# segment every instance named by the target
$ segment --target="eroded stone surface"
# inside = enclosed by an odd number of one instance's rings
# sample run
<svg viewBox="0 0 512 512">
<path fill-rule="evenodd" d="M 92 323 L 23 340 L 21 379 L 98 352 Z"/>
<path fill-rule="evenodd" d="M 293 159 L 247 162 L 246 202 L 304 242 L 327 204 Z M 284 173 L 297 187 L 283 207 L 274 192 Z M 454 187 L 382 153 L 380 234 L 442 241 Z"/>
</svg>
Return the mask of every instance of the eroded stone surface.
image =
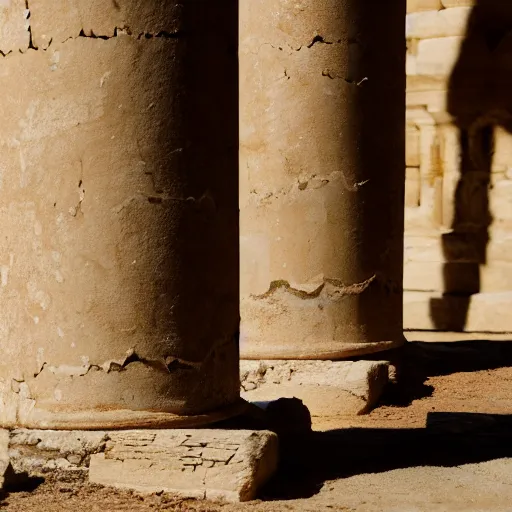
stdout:
<svg viewBox="0 0 512 512">
<path fill-rule="evenodd" d="M 402 277 L 401 256 L 403 213 L 403 90 L 405 2 L 365 4 L 332 0 L 285 2 L 277 0 L 247 1 L 240 2 L 240 179 L 241 240 L 241 357 L 255 359 L 290 358 L 328 359 L 381 350 L 402 342 L 400 305 Z"/>
<path fill-rule="evenodd" d="M 41 2 L 27 2 L 34 45 L 23 53 L 15 51 L 2 58 L 0 146 L 2 154 L 0 217 L 2 244 L 0 252 L 0 283 L 2 358 L 0 369 L 0 425 L 7 427 L 102 429 L 148 425 L 146 414 L 161 425 L 185 417 L 201 417 L 199 423 L 210 421 L 202 413 L 228 408 L 238 401 L 238 213 L 236 1 L 212 3 L 125 0 Z M 222 77 L 208 84 L 201 78 L 203 73 Z M 223 130 L 218 129 L 218 118 L 223 117 Z M 186 27 L 186 39 L 179 31 Z"/>
<path fill-rule="evenodd" d="M 25 472 L 30 475 L 37 475 L 56 470 L 78 470 L 87 471 L 91 454 L 102 452 L 110 435 L 105 432 L 70 431 L 53 431 L 20 429 L 11 431 L 9 435 L 9 455 L 11 464 L 16 474 Z"/>
<path fill-rule="evenodd" d="M 10 464 L 9 445 L 9 432 L 5 430 L 0 430 L 0 489 L 2 489 L 4 485 L 5 479 L 5 475 L 8 469 Z"/>
<path fill-rule="evenodd" d="M 181 7 L 177 2 L 173 2 L 158 0 L 153 1 L 127 0 L 106 1 L 100 0 L 54 0 L 50 2 L 43 0 L 30 0 L 29 5 L 30 9 L 33 40 L 36 47 L 46 48 L 52 45 L 57 46 L 68 39 L 78 37 L 80 33 L 92 37 L 112 37 L 119 31 L 128 32 L 136 37 L 163 35 L 176 35 L 183 27 L 180 17 Z"/>
<path fill-rule="evenodd" d="M 277 436 L 270 432 L 207 430 L 195 431 L 161 430 L 157 431 L 125 431 L 109 434 L 104 452 L 91 457 L 89 477 L 91 482 L 100 484 L 146 492 L 166 491 L 189 497 L 216 499 L 221 498 L 231 501 L 246 501 L 254 498 L 258 489 L 277 469 L 278 453 Z"/>
<path fill-rule="evenodd" d="M 28 49 L 30 42 L 30 30 L 29 11 L 27 10 L 25 0 L 5 0 L 0 3 L 0 53 L 4 56 L 12 52 L 23 52 Z"/>
<path fill-rule="evenodd" d="M 341 362 L 329 361 L 247 361 L 241 360 L 241 379 L 242 395 L 246 400 L 254 402 L 275 400 L 279 398 L 300 398 L 314 416 L 328 416 L 348 414 L 363 414 L 370 411 L 380 397 L 389 379 L 389 363 L 382 361 L 345 361 Z"/>
</svg>

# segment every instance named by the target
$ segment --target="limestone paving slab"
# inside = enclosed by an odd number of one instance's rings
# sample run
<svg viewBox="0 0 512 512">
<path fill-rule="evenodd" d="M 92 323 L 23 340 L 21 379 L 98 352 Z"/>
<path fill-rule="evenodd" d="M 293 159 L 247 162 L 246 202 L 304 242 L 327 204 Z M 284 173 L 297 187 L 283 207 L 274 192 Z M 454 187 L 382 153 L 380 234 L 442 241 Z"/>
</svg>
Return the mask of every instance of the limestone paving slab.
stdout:
<svg viewBox="0 0 512 512">
<path fill-rule="evenodd" d="M 278 457 L 277 435 L 270 432 L 215 430 L 160 430 L 156 431 L 120 431 L 109 435 L 105 451 L 91 456 L 89 479 L 93 483 L 145 492 L 168 492 L 187 497 L 210 499 L 222 499 L 236 502 L 253 500 L 260 486 L 267 481 L 277 469 Z"/>
</svg>

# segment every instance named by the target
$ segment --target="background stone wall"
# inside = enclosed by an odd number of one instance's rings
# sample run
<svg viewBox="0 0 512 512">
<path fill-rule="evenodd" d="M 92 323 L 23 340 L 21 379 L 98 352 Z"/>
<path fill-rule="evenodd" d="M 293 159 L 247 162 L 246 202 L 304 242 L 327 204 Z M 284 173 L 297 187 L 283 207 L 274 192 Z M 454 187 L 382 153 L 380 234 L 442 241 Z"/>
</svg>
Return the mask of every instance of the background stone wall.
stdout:
<svg viewBox="0 0 512 512">
<path fill-rule="evenodd" d="M 496 40 L 484 44 L 466 43 L 469 16 L 473 21 L 475 0 L 408 0 L 407 29 L 407 98 L 404 305 L 404 324 L 406 329 L 512 332 L 512 136 L 508 131 L 512 117 L 506 113 L 506 99 L 512 95 L 512 33 L 503 28 L 508 26 L 498 1 L 487 1 L 492 20 L 490 24 L 502 24 L 500 30 L 493 28 L 490 32 Z M 470 63 L 465 66 L 471 72 L 459 80 L 474 95 L 468 94 L 465 110 L 453 106 L 464 95 L 457 90 L 450 92 L 454 85 L 453 70 L 464 58 Z M 475 132 L 479 143 L 488 146 L 481 148 L 483 158 L 477 163 L 466 159 L 464 141 L 474 137 Z M 500 64 L 501 75 L 495 77 L 496 85 L 486 85 L 490 69 L 496 69 L 496 62 Z M 493 105 L 493 99 L 483 105 L 485 95 L 496 97 L 502 88 L 501 104 Z M 486 7 L 486 0 L 478 0 L 479 6 Z M 460 111 L 471 112 L 465 120 Z M 505 74 L 509 65 L 510 75 Z"/>
</svg>

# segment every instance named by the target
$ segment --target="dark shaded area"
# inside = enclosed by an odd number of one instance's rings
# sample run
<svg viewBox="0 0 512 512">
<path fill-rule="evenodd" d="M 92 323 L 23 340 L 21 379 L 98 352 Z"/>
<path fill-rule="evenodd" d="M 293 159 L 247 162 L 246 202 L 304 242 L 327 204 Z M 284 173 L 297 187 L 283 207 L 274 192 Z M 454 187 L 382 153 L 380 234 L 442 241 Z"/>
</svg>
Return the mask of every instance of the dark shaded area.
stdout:
<svg viewBox="0 0 512 512">
<path fill-rule="evenodd" d="M 359 475 L 421 466 L 454 467 L 508 457 L 512 457 L 512 415 L 432 412 L 428 414 L 425 428 L 409 429 L 371 429 L 365 428 L 343 429 L 324 432 L 310 432 L 305 413 L 300 409 L 305 407 L 299 400 L 288 400 L 276 405 L 271 416 L 257 411 L 237 420 L 231 428 L 267 428 L 275 431 L 287 424 L 295 427 L 280 430 L 281 463 L 278 473 L 262 490 L 261 498 L 267 500 L 281 500 L 307 498 L 316 495 L 327 481 Z M 399 367 L 399 381 L 390 385 L 381 403 L 397 407 L 407 407 L 412 401 L 432 395 L 433 387 L 426 384 L 429 377 L 502 368 L 512 366 L 512 343 L 508 341 L 471 340 L 455 342 L 410 342 L 400 350 L 387 353 L 385 358 Z M 230 428 L 228 421 L 223 428 Z"/>
<path fill-rule="evenodd" d="M 281 465 L 278 473 L 262 492 L 262 498 L 268 500 L 308 498 L 318 493 L 326 481 L 369 473 L 376 473 L 405 468 L 423 466 L 455 467 L 465 464 L 482 462 L 512 456 L 512 416 L 462 414 L 466 428 L 460 428 L 460 433 L 453 433 L 455 424 L 460 426 L 461 420 L 458 414 L 439 415 L 432 412 L 425 429 L 351 429 L 316 432 L 299 436 L 281 438 Z M 438 417 L 443 420 L 436 423 Z"/>
<path fill-rule="evenodd" d="M 235 429 L 268 429 L 279 433 L 281 456 L 279 471 L 260 493 L 260 498 L 268 501 L 307 498 L 317 494 L 326 482 L 341 478 L 421 466 L 452 467 L 504 458 L 512 456 L 512 415 L 430 412 L 424 428 L 406 429 L 353 428 L 312 433 L 310 413 L 299 399 L 280 399 L 273 402 L 250 406 L 244 416 L 212 425 L 211 428 Z M 399 407 L 408 405 L 414 400 L 430 394 L 433 389 L 425 384 L 429 377 L 465 372 L 480 371 L 512 366 L 512 343 L 484 340 L 442 343 L 412 342 L 385 359 L 391 359 L 401 366 L 399 384 L 393 384 L 384 397 L 385 403 Z M 27 479 L 27 475 L 11 475 L 7 474 L 7 493 L 30 491 L 42 483 L 43 479 Z M 59 491 L 72 494 L 78 487 L 62 480 L 62 473 L 58 480 Z"/>
<path fill-rule="evenodd" d="M 369 473 L 374 473 L 421 466 L 455 467 L 465 464 L 482 462 L 512 456 L 512 415 L 500 415 L 432 412 L 428 414 L 425 428 L 415 429 L 347 429 L 324 432 L 283 432 L 280 438 L 282 455 L 280 469 L 275 478 L 262 490 L 262 498 L 268 500 L 307 498 L 318 493 L 326 481 Z M 390 358 L 399 368 L 399 384 L 391 384 L 381 403 L 398 407 L 406 407 L 414 400 L 430 396 L 434 388 L 425 383 L 429 377 L 454 374 L 460 372 L 472 372 L 512 366 L 512 344 L 508 341 L 471 340 L 456 342 L 410 342 Z"/>
<path fill-rule="evenodd" d="M 436 330 L 463 331 L 466 325 L 471 295 L 480 293 L 480 268 L 487 263 L 487 246 L 489 242 L 489 228 L 494 221 L 489 206 L 489 188 L 494 146 L 494 129 L 499 125 L 512 134 L 512 2 L 500 0 L 477 0 L 469 19 L 463 44 L 448 85 L 448 112 L 453 116 L 455 124 L 459 130 L 460 152 L 460 175 L 454 198 L 454 214 L 451 232 L 443 236 L 442 242 L 445 261 L 444 270 L 444 296 L 440 299 L 431 299 L 431 316 Z"/>
<path fill-rule="evenodd" d="M 381 400 L 381 404 L 402 407 L 408 406 L 415 400 L 431 396 L 433 392 L 433 387 L 425 383 L 430 377 L 448 375 L 461 372 L 471 372 L 496 369 L 512 366 L 512 341 L 472 340 L 450 342 L 410 342 L 403 347 L 400 359 L 396 362 L 399 366 L 399 384 L 391 384 Z"/>
<path fill-rule="evenodd" d="M 3 494 L 22 492 L 34 492 L 45 480 L 45 478 L 38 476 L 30 476 L 27 472 L 20 473 L 16 473 L 13 469 L 11 465 L 9 465 L 4 476 L 4 486 L 2 490 Z"/>
</svg>

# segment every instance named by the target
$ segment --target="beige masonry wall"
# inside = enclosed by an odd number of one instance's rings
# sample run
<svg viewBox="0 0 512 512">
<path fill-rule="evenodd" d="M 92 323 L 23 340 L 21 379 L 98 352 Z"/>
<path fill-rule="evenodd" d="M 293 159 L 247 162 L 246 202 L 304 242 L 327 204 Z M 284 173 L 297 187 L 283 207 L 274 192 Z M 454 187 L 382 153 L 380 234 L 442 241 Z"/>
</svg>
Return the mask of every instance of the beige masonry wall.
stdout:
<svg viewBox="0 0 512 512">
<path fill-rule="evenodd" d="M 429 329 L 504 332 L 512 332 L 512 162 L 512 135 L 509 131 L 511 116 L 507 101 L 512 95 L 512 12 L 508 2 L 497 0 L 409 0 L 406 23 L 407 43 L 407 99 L 404 293 L 404 324 L 406 329 Z M 473 28 L 468 37 L 468 20 Z M 494 143 L 484 142 L 493 136 Z"/>
</svg>

